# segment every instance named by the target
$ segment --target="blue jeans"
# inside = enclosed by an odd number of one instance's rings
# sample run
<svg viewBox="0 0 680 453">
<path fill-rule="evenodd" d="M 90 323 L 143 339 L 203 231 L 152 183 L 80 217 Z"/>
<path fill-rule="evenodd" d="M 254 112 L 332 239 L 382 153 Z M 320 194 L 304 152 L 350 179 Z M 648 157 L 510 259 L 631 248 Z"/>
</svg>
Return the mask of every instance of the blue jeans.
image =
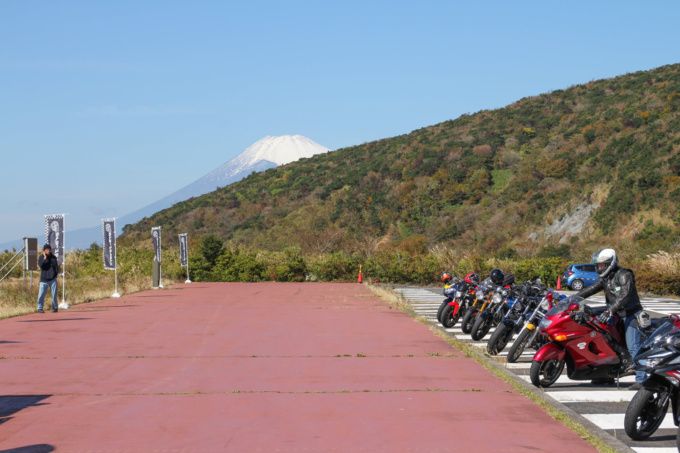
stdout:
<svg viewBox="0 0 680 453">
<path fill-rule="evenodd" d="M 48 282 L 40 282 L 38 301 L 38 310 L 43 309 L 44 304 L 44 300 L 49 286 L 52 296 L 52 307 L 56 310 L 58 306 L 57 299 L 57 278 L 55 278 Z"/>
<path fill-rule="evenodd" d="M 636 315 L 628 316 L 624 318 L 625 336 L 626 344 L 630 355 L 634 358 L 641 346 L 642 342 L 642 335 L 637 328 L 638 325 Z M 646 373 L 637 371 L 636 374 L 636 382 L 643 383 L 646 379 Z"/>
</svg>

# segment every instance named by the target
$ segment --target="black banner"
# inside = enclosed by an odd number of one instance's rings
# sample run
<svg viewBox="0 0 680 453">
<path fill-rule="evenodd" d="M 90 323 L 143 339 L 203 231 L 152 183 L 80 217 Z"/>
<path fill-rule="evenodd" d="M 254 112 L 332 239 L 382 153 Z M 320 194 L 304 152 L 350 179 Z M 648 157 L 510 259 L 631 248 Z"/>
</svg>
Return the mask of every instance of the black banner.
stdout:
<svg viewBox="0 0 680 453">
<path fill-rule="evenodd" d="M 102 219 L 103 248 L 102 246 L 104 268 L 107 270 L 116 270 L 116 238 L 115 219 Z"/>
<path fill-rule="evenodd" d="M 45 215 L 45 242 L 50 245 L 52 249 L 52 253 L 56 256 L 60 265 L 63 265 L 65 249 L 64 238 L 64 216 L 60 214 L 61 215 Z"/>
<path fill-rule="evenodd" d="M 179 235 L 180 249 L 180 260 L 181 266 L 185 267 L 188 266 L 188 246 L 187 233 Z"/>
<path fill-rule="evenodd" d="M 154 260 L 160 263 L 161 261 L 161 256 L 162 252 L 161 247 L 161 227 L 152 227 L 152 236 L 154 251 L 155 255 Z"/>
</svg>

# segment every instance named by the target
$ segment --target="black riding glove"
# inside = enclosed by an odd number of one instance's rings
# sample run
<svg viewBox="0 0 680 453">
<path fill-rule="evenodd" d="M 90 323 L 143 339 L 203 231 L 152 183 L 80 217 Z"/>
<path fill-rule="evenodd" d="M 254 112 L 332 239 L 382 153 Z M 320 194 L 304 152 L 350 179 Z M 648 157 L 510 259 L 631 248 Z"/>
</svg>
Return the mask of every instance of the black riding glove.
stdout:
<svg viewBox="0 0 680 453">
<path fill-rule="evenodd" d="M 611 317 L 611 313 L 609 310 L 605 310 L 602 314 L 598 316 L 598 321 L 603 324 L 607 324 L 609 321 Z"/>
</svg>

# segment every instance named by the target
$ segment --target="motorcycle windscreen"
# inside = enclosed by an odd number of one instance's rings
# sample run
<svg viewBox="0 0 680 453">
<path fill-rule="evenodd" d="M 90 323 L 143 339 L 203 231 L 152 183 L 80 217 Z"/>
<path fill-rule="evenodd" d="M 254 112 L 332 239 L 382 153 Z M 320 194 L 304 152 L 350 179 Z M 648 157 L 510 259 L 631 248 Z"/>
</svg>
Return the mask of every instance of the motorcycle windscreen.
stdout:
<svg viewBox="0 0 680 453">
<path fill-rule="evenodd" d="M 656 343 L 660 342 L 665 338 L 676 333 L 680 332 L 680 329 L 670 322 L 666 322 L 654 331 L 647 339 L 642 345 L 641 348 L 650 348 Z"/>
</svg>

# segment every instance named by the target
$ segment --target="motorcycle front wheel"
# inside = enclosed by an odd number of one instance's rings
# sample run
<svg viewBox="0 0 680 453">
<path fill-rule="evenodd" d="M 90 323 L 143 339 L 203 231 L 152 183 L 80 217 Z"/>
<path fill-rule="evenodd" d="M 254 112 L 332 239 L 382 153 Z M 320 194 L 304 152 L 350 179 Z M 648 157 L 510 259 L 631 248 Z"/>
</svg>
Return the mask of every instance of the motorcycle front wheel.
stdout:
<svg viewBox="0 0 680 453">
<path fill-rule="evenodd" d="M 470 333 L 472 340 L 478 341 L 484 338 L 491 328 L 493 323 L 493 316 L 483 316 L 482 317 L 480 313 L 475 320 L 474 324 Z"/>
<path fill-rule="evenodd" d="M 441 316 L 441 324 L 446 328 L 452 328 L 457 322 L 460 316 L 460 309 L 456 315 L 453 314 L 455 307 L 448 304 L 444 309 Z"/>
<path fill-rule="evenodd" d="M 513 328 L 505 324 L 501 323 L 496 329 L 490 338 L 487 345 L 487 349 L 490 355 L 498 355 L 506 347 L 510 340 L 513 334 L 514 330 Z"/>
<path fill-rule="evenodd" d="M 441 324 L 441 316 L 444 310 L 448 305 L 448 301 L 446 299 L 440 306 L 438 310 L 437 317 L 437 322 L 438 320 Z"/>
<path fill-rule="evenodd" d="M 533 332 L 525 328 L 515 340 L 508 353 L 507 359 L 509 363 L 513 363 L 517 362 L 526 348 L 529 341 Z"/>
<path fill-rule="evenodd" d="M 533 385 L 540 388 L 546 388 L 555 383 L 563 371 L 565 364 L 564 360 L 551 359 L 541 362 L 533 360 L 530 370 L 530 378 Z"/>
<path fill-rule="evenodd" d="M 468 309 L 463 318 L 462 321 L 461 329 L 464 334 L 470 334 L 474 323 L 475 319 L 476 310 L 472 309 Z"/>
<path fill-rule="evenodd" d="M 624 420 L 624 426 L 626 434 L 633 440 L 642 440 L 646 439 L 656 432 L 663 421 L 666 415 L 668 409 L 669 401 L 665 392 L 657 392 L 649 390 L 645 388 L 641 388 L 635 395 L 631 401 L 627 409 Z"/>
</svg>

